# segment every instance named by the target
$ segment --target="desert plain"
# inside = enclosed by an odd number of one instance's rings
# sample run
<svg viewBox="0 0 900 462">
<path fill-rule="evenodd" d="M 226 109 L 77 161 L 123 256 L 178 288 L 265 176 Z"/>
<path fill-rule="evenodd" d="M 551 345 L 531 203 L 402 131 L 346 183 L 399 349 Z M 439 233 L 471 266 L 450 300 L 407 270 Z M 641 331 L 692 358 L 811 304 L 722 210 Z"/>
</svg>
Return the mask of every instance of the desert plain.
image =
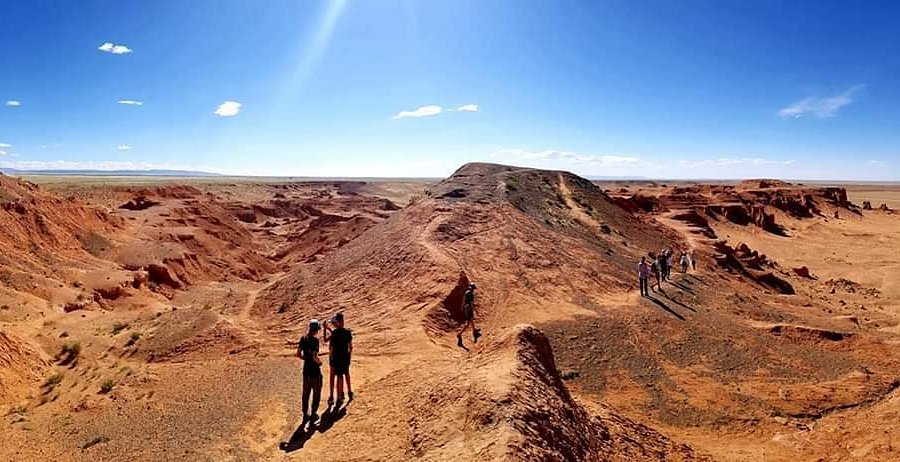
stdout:
<svg viewBox="0 0 900 462">
<path fill-rule="evenodd" d="M 308 461 L 388 460 L 787 461 L 900 460 L 900 212 L 900 184 L 805 184 L 768 179 L 737 181 L 589 181 L 571 173 L 469 163 L 442 180 L 0 177 L 0 461 L 87 460 Z M 342 309 L 354 334 L 352 374 L 356 400 L 326 412 L 316 428 L 300 427 L 300 365 L 295 346 L 311 318 L 325 319 Z M 639 258 L 664 249 L 692 253 L 697 264 L 641 297 L 636 283 Z M 464 290 L 477 282 L 476 323 L 485 335 L 475 344 L 467 332 L 465 350 L 455 344 Z"/>
</svg>

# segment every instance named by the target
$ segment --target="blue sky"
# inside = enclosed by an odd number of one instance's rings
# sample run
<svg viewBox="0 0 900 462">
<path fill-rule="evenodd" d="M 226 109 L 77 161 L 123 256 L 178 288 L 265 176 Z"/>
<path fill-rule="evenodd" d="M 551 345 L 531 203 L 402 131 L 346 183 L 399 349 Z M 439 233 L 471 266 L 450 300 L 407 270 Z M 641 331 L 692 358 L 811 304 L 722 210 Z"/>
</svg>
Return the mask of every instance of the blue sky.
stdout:
<svg viewBox="0 0 900 462">
<path fill-rule="evenodd" d="M 811 179 L 900 180 L 900 4 L 893 2 L 458 0 L 309 0 L 77 1 L 6 0 L 0 3 L 0 153 L 0 166 L 26 168 L 191 168 L 234 174 L 356 176 L 445 176 L 467 161 L 487 161 L 570 170 L 587 176 L 641 176 L 661 178 L 732 178 L 758 176 Z"/>
</svg>

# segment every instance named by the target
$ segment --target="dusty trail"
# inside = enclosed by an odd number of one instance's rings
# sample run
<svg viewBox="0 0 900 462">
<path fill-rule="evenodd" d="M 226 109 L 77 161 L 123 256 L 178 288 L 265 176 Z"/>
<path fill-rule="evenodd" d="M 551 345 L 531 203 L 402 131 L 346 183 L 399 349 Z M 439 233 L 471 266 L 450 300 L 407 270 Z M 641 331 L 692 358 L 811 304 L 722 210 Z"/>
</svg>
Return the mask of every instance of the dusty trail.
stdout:
<svg viewBox="0 0 900 462">
<path fill-rule="evenodd" d="M 683 212 L 683 210 L 674 210 L 662 213 L 656 216 L 656 220 L 672 230 L 678 232 L 687 244 L 689 249 L 696 253 L 698 250 L 708 248 L 715 240 L 702 235 L 700 229 L 683 221 L 672 218 L 673 216 Z"/>
<path fill-rule="evenodd" d="M 573 199 L 572 192 L 565 177 L 561 172 L 558 176 L 558 184 L 559 190 L 572 216 L 590 229 L 598 230 L 601 224 L 590 215 L 583 210 L 582 206 Z"/>
</svg>

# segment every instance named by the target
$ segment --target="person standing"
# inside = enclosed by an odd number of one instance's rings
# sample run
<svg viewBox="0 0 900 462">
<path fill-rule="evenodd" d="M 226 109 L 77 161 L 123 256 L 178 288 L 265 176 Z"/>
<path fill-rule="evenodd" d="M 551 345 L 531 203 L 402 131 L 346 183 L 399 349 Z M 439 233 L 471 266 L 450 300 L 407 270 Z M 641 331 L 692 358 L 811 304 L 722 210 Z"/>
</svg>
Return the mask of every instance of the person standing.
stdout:
<svg viewBox="0 0 900 462">
<path fill-rule="evenodd" d="M 680 259 L 680 262 L 682 273 L 687 273 L 689 264 L 688 261 L 688 257 L 686 252 L 682 252 Z"/>
<path fill-rule="evenodd" d="M 667 249 L 666 254 L 666 280 L 671 280 L 671 271 L 674 266 L 675 262 L 675 258 L 674 253 L 671 249 Z"/>
<path fill-rule="evenodd" d="M 661 282 L 667 278 L 667 258 L 664 250 L 663 249 L 657 257 L 658 269 L 658 285 L 661 291 Z"/>
<path fill-rule="evenodd" d="M 690 257 L 689 255 L 691 267 L 693 271 L 696 271 L 696 257 L 693 250 L 690 251 Z"/>
<path fill-rule="evenodd" d="M 301 337 L 298 343 L 297 356 L 303 360 L 302 401 L 303 423 L 315 424 L 319 417 L 317 413 L 320 402 L 322 385 L 321 360 L 319 356 L 319 342 L 317 335 L 320 330 L 320 322 L 313 318 L 309 323 L 309 328 L 307 334 Z M 310 394 L 312 397 L 312 405 L 310 409 L 309 405 Z"/>
<path fill-rule="evenodd" d="M 338 406 L 344 401 L 344 380 L 346 380 L 349 401 L 353 400 L 354 396 L 351 385 L 349 369 L 353 347 L 352 342 L 352 332 L 345 328 L 343 312 L 338 312 L 331 318 L 331 323 L 334 327 L 330 328 L 329 323 L 325 323 L 323 338 L 329 345 L 330 385 L 328 403 L 329 407 L 335 403 L 334 398 L 335 379 L 337 379 L 338 396 L 337 400 Z"/>
<path fill-rule="evenodd" d="M 650 275 L 650 267 L 646 261 L 646 257 L 642 256 L 639 265 L 638 270 L 639 284 L 641 296 L 649 296 L 649 291 L 648 282 Z"/>
<path fill-rule="evenodd" d="M 477 343 L 478 340 L 481 335 L 480 330 L 476 328 L 474 320 L 475 320 L 475 295 L 476 285 L 472 282 L 464 294 L 463 305 L 463 311 L 464 321 L 462 326 L 457 335 L 458 347 L 465 348 L 462 338 L 462 334 L 466 331 L 467 328 L 471 327 L 473 334 L 473 342 Z"/>
</svg>

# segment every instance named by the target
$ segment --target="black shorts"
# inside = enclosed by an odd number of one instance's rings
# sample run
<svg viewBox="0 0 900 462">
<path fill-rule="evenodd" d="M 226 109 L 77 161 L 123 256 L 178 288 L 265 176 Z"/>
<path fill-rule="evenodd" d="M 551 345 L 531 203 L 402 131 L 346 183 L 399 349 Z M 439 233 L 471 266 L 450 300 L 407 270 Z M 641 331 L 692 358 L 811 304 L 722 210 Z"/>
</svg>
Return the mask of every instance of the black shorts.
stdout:
<svg viewBox="0 0 900 462">
<path fill-rule="evenodd" d="M 332 358 L 329 363 L 331 368 L 332 372 L 337 375 L 344 375 L 349 373 L 350 359 L 349 357 L 345 358 Z"/>
<path fill-rule="evenodd" d="M 474 320 L 474 309 L 472 305 L 473 304 L 466 304 L 463 309 L 464 319 L 464 321 L 470 321 Z"/>
</svg>

